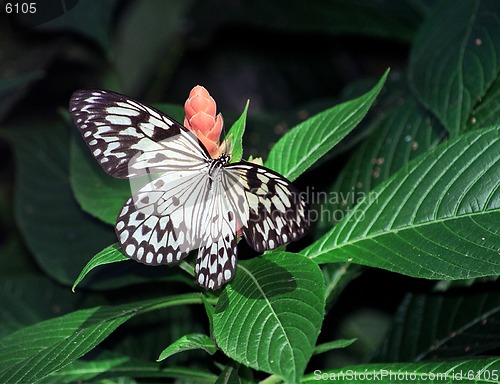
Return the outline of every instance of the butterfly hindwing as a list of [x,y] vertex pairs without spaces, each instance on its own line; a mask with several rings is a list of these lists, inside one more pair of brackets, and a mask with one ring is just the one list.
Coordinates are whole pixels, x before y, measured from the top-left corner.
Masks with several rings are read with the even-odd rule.
[[216,289],[232,279],[235,273],[237,257],[237,243],[236,239],[237,223],[236,215],[225,191],[222,183],[213,183],[211,191],[211,198],[206,207],[204,212],[209,221],[205,223],[207,230],[205,230],[202,243],[199,249],[195,269],[197,280],[199,284],[210,289]]
[[190,251],[200,246],[204,228],[206,228],[202,210],[208,198],[207,184],[204,175],[197,171],[185,171],[182,178],[171,178],[170,174],[163,175],[149,183],[128,199],[118,216],[115,228],[119,241],[124,252],[127,256],[145,264],[154,265],[175,263],[187,256]]
[[245,200],[248,205],[249,212],[243,230],[243,235],[250,246],[258,252],[263,252],[299,239],[304,235],[309,226],[307,205],[297,189],[286,179],[277,173],[265,167],[249,163],[242,162],[228,165],[227,170],[234,174],[239,174],[244,188]]

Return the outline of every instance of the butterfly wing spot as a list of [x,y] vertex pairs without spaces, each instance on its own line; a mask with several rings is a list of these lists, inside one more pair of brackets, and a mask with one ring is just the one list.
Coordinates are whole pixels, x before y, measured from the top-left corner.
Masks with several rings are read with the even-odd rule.
[[119,125],[128,126],[132,125],[132,121],[130,117],[123,116],[114,114],[110,114],[105,117],[105,118],[108,122],[115,125]]
[[131,109],[127,104],[121,103],[119,104],[122,106],[112,106],[105,109],[107,114],[112,115],[116,115],[129,116],[131,117],[135,116],[139,116],[140,112],[139,111],[135,109]]
[[142,234],[141,232],[142,237],[147,237],[148,235],[152,230],[152,228],[148,227],[146,223],[145,223],[139,228],[142,228]]
[[128,255],[132,255],[136,253],[136,246],[133,244],[128,244],[125,249],[125,253]]
[[121,244],[125,244],[130,236],[128,230],[123,230],[119,235],[119,239]]

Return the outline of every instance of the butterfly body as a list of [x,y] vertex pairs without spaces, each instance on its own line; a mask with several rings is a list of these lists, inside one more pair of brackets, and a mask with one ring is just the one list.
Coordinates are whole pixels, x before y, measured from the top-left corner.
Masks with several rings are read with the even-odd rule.
[[176,263],[186,257],[191,250],[199,249],[195,269],[197,282],[205,288],[216,289],[233,278],[237,259],[237,234],[241,234],[253,249],[262,252],[301,238],[309,226],[306,203],[294,186],[281,175],[262,166],[245,162],[230,163],[230,154],[224,153],[214,160],[194,133],[164,114],[153,108],[114,92],[101,90],[78,90],[71,96],[70,111],[74,121],[94,156],[104,170],[113,177],[134,179],[146,175],[152,178],[147,184],[137,189],[125,203],[117,218],[115,230],[124,254],[141,263],[152,265]]

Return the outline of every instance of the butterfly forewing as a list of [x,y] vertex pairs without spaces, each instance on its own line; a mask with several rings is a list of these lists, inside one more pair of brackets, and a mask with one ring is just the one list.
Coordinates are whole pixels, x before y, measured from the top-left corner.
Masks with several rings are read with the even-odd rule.
[[70,103],[70,110],[75,124],[80,130],[84,139],[94,156],[106,172],[112,176],[119,178],[128,178],[147,174],[172,171],[174,172],[194,166],[205,166],[203,160],[209,157],[205,149],[199,142],[195,135],[180,124],[153,108],[145,105],[114,92],[101,90],[79,90],[73,94]]
[[123,251],[128,257],[149,265],[177,263],[193,249],[199,249],[195,269],[198,284],[209,289],[216,289],[234,277],[237,257],[237,235],[241,234],[256,251],[266,251],[302,237],[309,225],[306,205],[304,200],[290,182],[280,175],[264,167],[244,162],[229,164],[229,155],[223,154],[217,159],[212,159],[205,148],[192,132],[157,110],[117,93],[101,90],[81,90],[74,93],[70,102],[70,111],[74,121],[94,156],[107,173],[117,178],[130,178],[147,175],[153,179],[135,192],[125,203],[117,218],[115,230]]

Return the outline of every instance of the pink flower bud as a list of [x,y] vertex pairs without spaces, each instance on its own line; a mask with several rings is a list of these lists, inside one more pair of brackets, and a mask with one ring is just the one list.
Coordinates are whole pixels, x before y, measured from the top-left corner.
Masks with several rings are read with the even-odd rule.
[[223,126],[223,120],[221,114],[216,115],[216,103],[209,93],[204,87],[197,85],[192,89],[184,106],[186,116],[183,124],[196,135],[206,148],[213,158],[217,158],[221,152],[219,141]]

